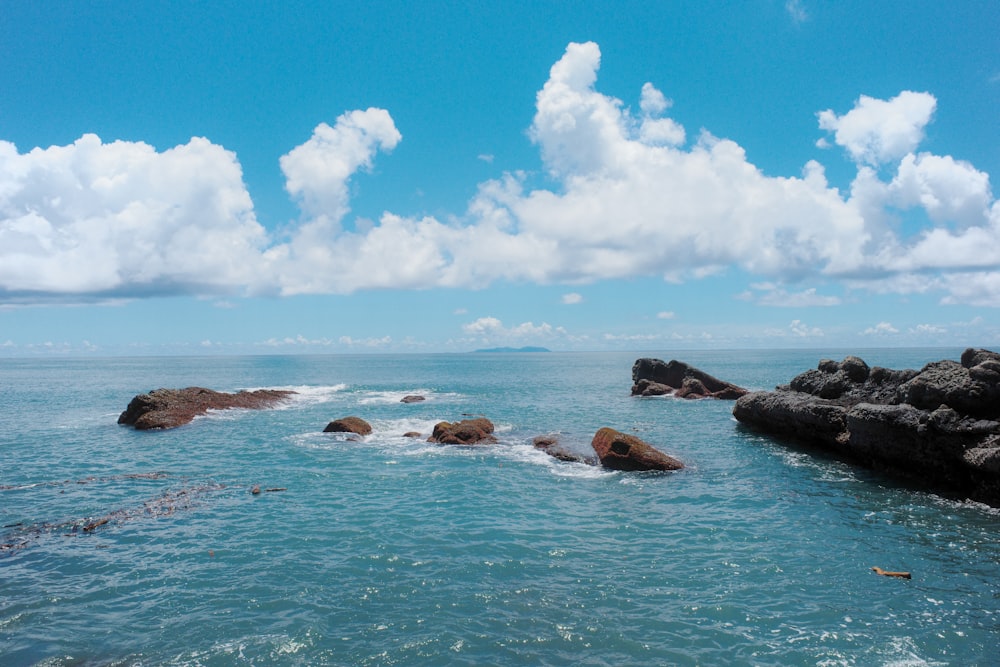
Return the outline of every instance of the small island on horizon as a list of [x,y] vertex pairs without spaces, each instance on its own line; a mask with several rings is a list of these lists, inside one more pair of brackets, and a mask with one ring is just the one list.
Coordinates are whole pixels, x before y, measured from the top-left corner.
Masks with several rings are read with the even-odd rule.
[[520,348],[508,347],[500,347],[477,349],[472,352],[476,353],[528,353],[551,352],[549,348],[534,346],[525,346]]

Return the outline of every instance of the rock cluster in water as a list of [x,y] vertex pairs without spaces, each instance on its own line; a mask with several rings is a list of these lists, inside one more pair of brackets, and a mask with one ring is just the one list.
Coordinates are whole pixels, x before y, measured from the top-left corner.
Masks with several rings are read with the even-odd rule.
[[157,389],[145,394],[136,395],[117,419],[119,424],[130,425],[140,430],[175,428],[191,422],[195,417],[204,414],[208,411],[238,408],[245,409],[261,409],[273,407],[294,395],[295,391],[265,389],[254,391],[242,391],[235,393],[225,393],[199,387],[190,387],[182,389]]
[[632,370],[633,387],[631,391],[632,395],[648,396],[672,395],[678,398],[712,398],[730,400],[736,399],[748,393],[746,389],[719,379],[683,362],[675,360],[664,362],[660,359],[640,358],[634,364]]
[[823,359],[815,370],[806,371],[775,391],[750,393],[737,400],[732,414],[741,422],[760,430],[816,445],[871,467],[901,473],[919,482],[1000,507],[1000,353],[971,348],[962,353],[960,362],[945,360],[929,363],[919,371],[870,368],[861,358],[850,356],[840,362]]

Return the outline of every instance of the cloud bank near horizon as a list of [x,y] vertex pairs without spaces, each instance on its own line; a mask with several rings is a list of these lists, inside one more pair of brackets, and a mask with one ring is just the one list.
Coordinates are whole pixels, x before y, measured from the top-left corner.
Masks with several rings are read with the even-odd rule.
[[350,213],[349,183],[354,174],[371,168],[378,153],[392,151],[403,138],[387,109],[346,111],[332,126],[320,122],[309,139],[279,159],[288,192],[300,209],[302,217],[280,235],[258,223],[237,156],[203,137],[161,152],[142,142],[104,142],[90,133],[71,144],[19,153],[13,144],[0,140],[0,304],[92,300],[175,294],[216,295],[345,294],[367,289],[482,288],[498,281],[574,284],[637,276],[658,276],[674,282],[694,280],[735,267],[762,280],[743,296],[763,305],[781,305],[794,283],[805,305],[837,305],[838,297],[818,295],[808,281],[841,281],[847,288],[894,293],[940,293],[942,302],[1000,307],[1000,204],[993,198],[988,175],[967,162],[918,150],[938,103],[931,93],[906,91],[887,101],[863,96],[842,116],[830,109],[818,112],[819,146],[843,152],[858,170],[847,193],[830,186],[821,163],[809,160],[797,176],[768,176],[750,162],[740,144],[702,130],[694,136],[667,114],[672,102],[650,82],[641,88],[637,111],[595,89],[602,56],[596,43],[570,44],[538,94],[530,133],[554,187],[529,189],[526,174],[514,172],[483,183],[463,214],[446,221],[387,212],[373,225],[344,225]]

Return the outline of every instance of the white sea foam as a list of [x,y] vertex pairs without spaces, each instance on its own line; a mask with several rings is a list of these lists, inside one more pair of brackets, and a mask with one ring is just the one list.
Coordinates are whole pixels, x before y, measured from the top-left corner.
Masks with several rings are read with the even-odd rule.
[[282,390],[295,392],[287,401],[280,404],[275,408],[284,409],[317,405],[327,403],[335,399],[347,389],[349,385],[341,383],[334,385],[302,385],[271,387],[270,389]]
[[463,399],[462,394],[451,392],[444,392],[438,393],[431,389],[421,388],[412,388],[414,389],[398,390],[366,391],[359,392],[358,405],[384,405],[401,403],[404,397],[414,395],[421,396],[425,399],[419,403],[434,402],[457,402]]

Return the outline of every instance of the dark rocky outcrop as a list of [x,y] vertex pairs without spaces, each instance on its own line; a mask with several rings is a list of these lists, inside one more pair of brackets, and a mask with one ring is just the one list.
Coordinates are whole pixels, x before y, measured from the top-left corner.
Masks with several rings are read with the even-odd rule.
[[631,391],[632,395],[645,396],[654,396],[671,394],[679,398],[711,398],[733,400],[748,393],[746,389],[721,380],[683,362],[675,360],[667,362],[651,358],[640,358],[634,364],[632,370],[633,387]]
[[408,395],[403,397],[400,402],[407,404],[421,402],[425,401],[427,399],[421,395]]
[[847,357],[841,362],[823,359],[815,370],[806,371],[772,392],[754,392],[737,400],[733,414],[739,421],[760,430],[814,444],[869,467],[899,473],[939,490],[1000,506],[1000,354],[983,349],[967,349],[959,362],[947,360],[932,362],[919,371],[871,368],[858,357]]
[[427,441],[432,443],[462,445],[491,444],[496,442],[495,436],[493,436],[494,426],[491,421],[483,417],[463,420],[456,423],[440,422],[435,425],[431,436]]
[[680,461],[663,453],[637,437],[605,427],[600,429],[593,438],[592,445],[602,466],[611,469],[628,471],[651,470],[665,471],[678,470],[684,467]]
[[372,433],[372,428],[370,424],[361,418],[354,416],[349,416],[330,421],[324,429],[324,432],[351,433],[363,436],[368,435]]
[[199,387],[189,387],[182,389],[157,389],[145,394],[136,395],[117,419],[119,424],[134,426],[137,430],[162,429],[174,428],[189,423],[197,416],[204,414],[210,410],[237,409],[266,409],[281,403],[296,392],[285,390],[270,390],[242,391],[235,393],[225,393]]
[[583,463],[591,465],[596,465],[597,461],[594,457],[588,457],[571,450],[560,443],[558,437],[551,435],[542,435],[534,438],[532,442],[534,447],[561,461]]

